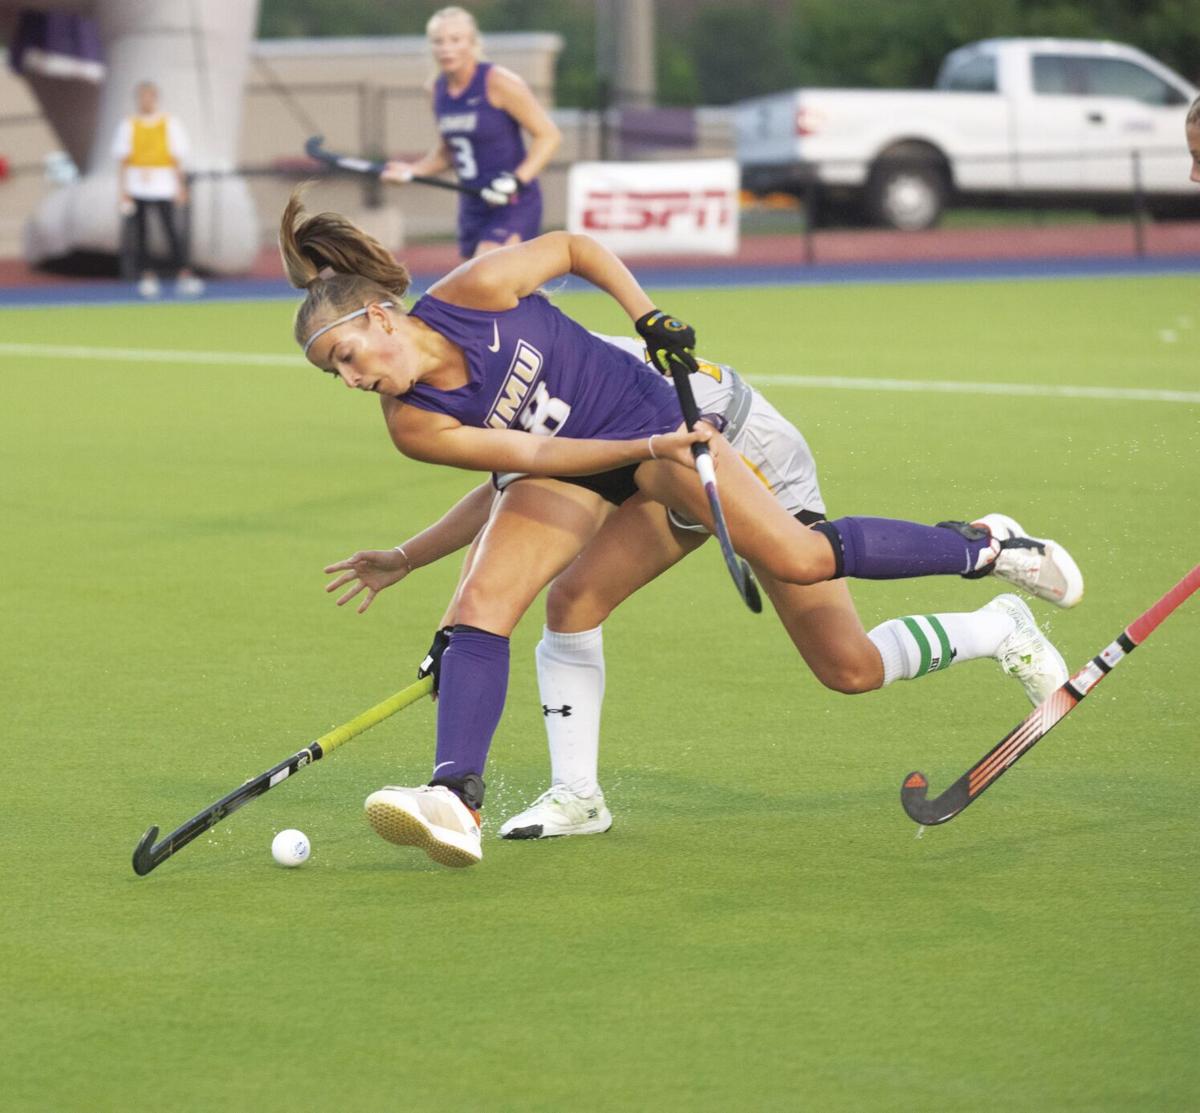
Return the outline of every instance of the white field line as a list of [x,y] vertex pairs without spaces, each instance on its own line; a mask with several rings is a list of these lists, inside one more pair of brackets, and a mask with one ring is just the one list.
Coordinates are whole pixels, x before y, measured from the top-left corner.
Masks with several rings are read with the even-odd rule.
[[0,342],[0,356],[116,362],[141,362],[252,366],[302,366],[305,362],[299,353],[292,355],[280,354],[136,348],[113,348]]
[[755,385],[921,393],[946,393],[1134,401],[1150,401],[1192,404],[1200,404],[1200,392],[1133,388],[1072,386],[1066,385],[894,379],[829,376],[811,376],[766,374],[746,376]]
[[[762,385],[909,393],[953,393],[1023,397],[1040,397],[1200,404],[1200,392],[1133,388],[1073,386],[1065,385],[926,380],[857,377],[764,374],[747,376],[753,383]],[[0,356],[90,361],[204,364],[210,365],[299,367],[304,364],[301,355],[164,349],[117,348],[0,342]]]

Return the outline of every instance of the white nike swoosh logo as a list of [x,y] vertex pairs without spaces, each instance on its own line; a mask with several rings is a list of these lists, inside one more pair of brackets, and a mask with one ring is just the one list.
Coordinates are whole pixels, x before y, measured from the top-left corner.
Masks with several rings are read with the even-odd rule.
[[456,764],[453,760],[450,761],[445,761],[436,765],[433,770],[432,776],[436,776],[437,772],[444,766]]
[[494,319],[493,324],[493,343],[487,346],[489,351],[498,352],[500,344],[498,329],[498,324]]

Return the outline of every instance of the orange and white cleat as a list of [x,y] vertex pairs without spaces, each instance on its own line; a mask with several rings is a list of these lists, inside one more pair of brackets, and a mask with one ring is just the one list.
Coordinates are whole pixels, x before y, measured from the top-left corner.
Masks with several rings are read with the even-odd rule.
[[475,864],[482,859],[480,816],[446,786],[426,786],[414,787],[387,786],[371,794],[364,803],[368,821],[381,837],[394,844],[415,846],[423,850],[435,861],[450,867],[463,867]]

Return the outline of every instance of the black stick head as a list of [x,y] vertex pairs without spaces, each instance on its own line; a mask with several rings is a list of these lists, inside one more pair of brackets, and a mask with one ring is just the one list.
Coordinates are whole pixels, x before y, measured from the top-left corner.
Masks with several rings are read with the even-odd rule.
[[319,161],[324,161],[323,142],[323,136],[311,136],[305,143],[305,151],[308,156]]
[[762,613],[763,605],[758,586],[747,563],[743,559],[740,563],[742,578],[742,594],[747,606],[754,614]]
[[930,801],[927,797],[929,785],[926,776],[918,771],[913,771],[905,778],[900,791],[902,806],[911,819],[923,826],[934,826],[953,819],[971,800],[967,786],[968,777],[961,778],[940,795]]
[[141,838],[134,851],[132,861],[134,872],[140,876],[146,876],[156,865],[151,852],[159,831],[158,827],[152,825]]

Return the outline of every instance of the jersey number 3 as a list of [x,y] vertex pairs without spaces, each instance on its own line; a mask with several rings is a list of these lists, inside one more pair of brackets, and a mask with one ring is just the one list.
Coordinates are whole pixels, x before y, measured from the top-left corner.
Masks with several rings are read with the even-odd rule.
[[453,156],[457,173],[460,179],[475,179],[478,175],[478,167],[474,154],[471,140],[460,135],[447,140],[453,152]]

